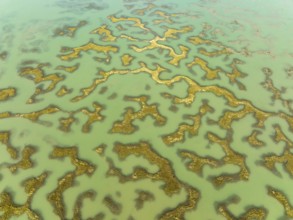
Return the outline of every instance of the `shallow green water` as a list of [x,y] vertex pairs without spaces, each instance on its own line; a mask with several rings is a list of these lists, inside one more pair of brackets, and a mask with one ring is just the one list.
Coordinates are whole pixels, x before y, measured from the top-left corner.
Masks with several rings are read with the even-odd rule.
[[[100,1],[52,0],[48,1],[26,0],[1,0],[0,6],[0,219],[188,219],[293,219],[293,195],[291,190],[293,170],[293,100],[292,31],[293,19],[292,10],[293,2],[289,0],[278,1],[274,0],[260,1],[221,0],[147,1],[123,0]],[[32,185],[29,191],[27,180],[38,180]],[[216,177],[221,177],[223,181],[216,182]],[[127,61],[125,54],[133,58]],[[13,156],[12,149],[19,154]]]

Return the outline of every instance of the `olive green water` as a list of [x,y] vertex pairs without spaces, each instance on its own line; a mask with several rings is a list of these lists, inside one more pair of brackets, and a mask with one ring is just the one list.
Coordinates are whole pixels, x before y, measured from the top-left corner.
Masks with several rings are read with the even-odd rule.
[[293,198],[292,187],[293,165],[293,86],[292,1],[216,0],[153,1],[133,0],[90,1],[62,0],[39,1],[1,0],[0,6],[0,219],[136,219],[140,220],[161,219],[213,220],[218,219],[293,219]]

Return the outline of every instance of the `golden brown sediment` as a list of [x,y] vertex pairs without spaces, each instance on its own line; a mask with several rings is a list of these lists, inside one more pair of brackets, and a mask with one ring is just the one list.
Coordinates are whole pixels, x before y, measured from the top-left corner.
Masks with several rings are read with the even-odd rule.
[[265,143],[257,138],[257,136],[261,134],[261,132],[257,130],[253,130],[251,134],[246,138],[249,144],[254,147],[261,147],[265,145]]
[[63,48],[62,52],[70,52],[70,53],[63,55],[61,55],[59,56],[61,60],[68,61],[78,58],[81,56],[81,52],[83,52],[91,50],[95,51],[99,53],[103,53],[107,55],[108,53],[113,52],[117,52],[119,48],[115,46],[110,46],[99,45],[92,42],[88,42],[88,43],[82,46],[73,48]]
[[179,205],[175,208],[171,210],[167,211],[162,214],[161,215],[159,219],[162,220],[168,220],[173,219],[175,220],[184,219],[185,213],[192,210],[196,208],[197,203],[200,197],[200,193],[196,190],[190,187],[186,187],[187,194],[187,198],[185,202],[178,204]]
[[217,209],[220,214],[225,217],[226,220],[248,220],[252,219],[257,220],[262,220],[266,219],[267,212],[268,211],[263,208],[254,207],[250,208],[244,213],[241,215],[237,217],[231,213],[228,209],[226,204],[220,204]]
[[67,94],[69,94],[72,90],[67,88],[66,86],[62,86],[57,92],[56,95],[59,97],[61,97]]
[[262,70],[265,75],[265,81],[261,83],[264,88],[268,91],[272,93],[272,94],[271,98],[274,102],[278,100],[281,101],[282,105],[286,107],[289,111],[289,112],[293,113],[293,105],[292,107],[293,100],[288,99],[284,99],[282,96],[283,93],[285,93],[285,89],[283,87],[282,90],[279,89],[275,86],[271,77],[273,73],[271,69],[267,68],[263,68]]
[[[9,131],[0,131],[0,142],[5,145],[6,145],[6,149],[12,159],[17,159],[18,155],[18,150],[10,144],[11,132]],[[1,116],[0,118],[1,120]]]
[[270,187],[268,187],[268,195],[269,195],[276,199],[284,208],[285,213],[287,217],[292,218],[293,218],[293,207],[290,203],[288,199],[284,193],[274,188]]
[[193,116],[189,116],[187,117],[193,121],[193,125],[185,124],[182,123],[175,132],[164,136],[162,138],[165,144],[169,145],[173,144],[177,142],[183,141],[187,132],[191,135],[194,136],[198,134],[198,131],[201,125],[201,121],[203,116],[207,113],[209,112],[213,112],[213,108],[210,106],[208,104],[205,100],[199,110],[199,113]]
[[80,64],[78,63],[72,66],[68,66],[60,65],[55,68],[57,70],[63,70],[69,73],[73,73],[74,72],[79,68]]
[[23,205],[15,204],[12,198],[12,197],[11,193],[5,191],[0,193],[0,203],[1,219],[4,220],[8,220],[14,217],[15,218],[19,217],[25,214],[26,214],[29,220],[39,220],[42,218],[41,217],[36,211],[32,210],[31,206],[33,197],[38,189],[43,186],[48,175],[47,173],[43,173],[37,177],[33,177],[29,179],[28,179],[23,183],[27,197],[26,201]]
[[116,41],[117,38],[114,36],[113,35],[111,30],[109,29],[108,29],[107,25],[103,25],[99,27],[90,32],[92,34],[99,34],[101,36],[101,40],[107,42],[112,42]]
[[121,17],[119,18],[112,15],[107,17],[112,21],[110,22],[113,22],[114,23],[126,21],[134,22],[133,27],[138,27],[142,29],[142,30],[149,31],[149,29],[144,26],[146,25],[142,23],[141,19],[134,17]]
[[162,23],[166,23],[171,24],[175,22],[171,18],[176,16],[176,14],[172,14],[168,13],[165,12],[160,10],[156,10],[156,11],[152,13],[152,14],[162,17],[162,19],[157,19],[153,20],[153,24],[157,25]]
[[123,66],[127,66],[131,64],[131,63],[134,58],[134,57],[129,54],[124,54],[121,58],[121,59]]
[[282,155],[279,156],[274,154],[268,155],[263,157],[264,162],[264,166],[273,172],[277,173],[276,167],[276,163],[280,163],[283,164],[285,170],[289,175],[293,176],[293,155],[290,151],[289,149],[285,149]]
[[55,189],[50,193],[49,194],[47,198],[50,203],[53,207],[54,209],[54,213],[59,216],[60,219],[65,219],[66,217],[66,212],[65,205],[64,201],[63,194],[66,190],[73,186],[75,178],[75,173],[73,172],[71,172],[66,174],[58,180],[58,184],[56,189]]
[[274,139],[277,143],[281,141],[285,142],[287,147],[292,148],[293,148],[293,141],[290,140],[284,133],[279,125],[274,125],[275,134]]
[[187,64],[187,67],[190,68],[195,65],[199,65],[202,70],[205,71],[205,75],[204,78],[209,80],[218,79],[219,77],[219,73],[224,71],[220,68],[218,68],[212,69],[208,67],[208,62],[198,57],[196,57],[191,63]]
[[96,193],[92,191],[87,191],[82,193],[81,193],[76,200],[75,203],[73,211],[73,220],[79,220],[83,219],[82,211],[83,205],[83,200],[87,199],[85,198],[92,199],[95,197]]
[[69,132],[71,128],[72,123],[76,121],[76,120],[71,114],[69,117],[65,118],[60,118],[59,120],[60,124],[59,128],[63,131],[65,132]]
[[225,174],[218,176],[212,178],[212,182],[216,187],[220,187],[227,183],[231,182],[240,181],[247,181],[249,178],[249,171],[246,164],[245,163],[245,156],[241,154],[236,152],[231,148],[230,143],[231,140],[227,137],[222,139],[215,134],[211,132],[210,131],[207,135],[208,140],[212,142],[213,143],[218,143],[225,153],[225,156],[220,160],[222,160],[224,164],[230,164],[238,166],[241,170],[237,173],[233,174]]
[[40,64],[36,67],[24,67],[20,69],[20,76],[26,77],[27,78],[33,80],[35,84],[38,84],[42,82],[49,81],[51,81],[50,82],[49,86],[45,89],[36,89],[35,94],[37,95],[39,94],[48,92],[53,90],[60,81],[64,80],[64,77],[60,76],[58,73],[46,75],[43,69],[44,67],[48,67],[50,65],[48,64]]
[[88,176],[92,175],[95,170],[95,166],[88,162],[80,159],[78,157],[78,148],[76,147],[54,147],[53,151],[51,155],[51,158],[58,158],[69,157],[73,166],[77,167],[75,169],[74,175],[77,176],[85,174],[90,175]]
[[80,111],[89,117],[88,118],[88,119],[84,125],[83,124],[82,131],[85,132],[89,132],[92,124],[97,121],[101,121],[104,117],[105,116],[102,116],[100,112],[103,110],[102,106],[99,104],[95,102],[92,105],[94,109],[94,111],[89,111],[89,110],[85,108]]
[[14,173],[20,169],[21,169],[25,170],[33,167],[34,165],[33,160],[32,162],[31,157],[35,152],[36,154],[36,148],[32,146],[25,146],[25,147],[22,151],[21,155],[22,157],[20,161],[14,164],[9,165],[8,167],[10,170],[10,171]]
[[140,53],[147,50],[157,49],[161,49],[169,51],[168,57],[169,55],[172,59],[168,62],[174,66],[178,66],[180,61],[186,58],[189,51],[189,48],[183,45],[178,46],[181,52],[181,54],[177,54],[173,48],[164,44],[161,44],[160,41],[165,41],[169,38],[177,39],[179,34],[190,32],[193,28],[190,26],[185,26],[180,29],[176,29],[168,28],[165,32],[163,36],[164,37],[156,36],[151,40],[148,41],[149,45],[144,47],[140,48],[136,46],[131,46],[132,49],[136,52]]
[[0,89],[0,101],[5,101],[15,96],[16,96],[16,89],[14,88],[8,88],[4,89]]
[[185,213],[195,208],[198,201],[200,197],[199,191],[194,188],[187,185],[181,182],[175,175],[169,160],[161,156],[156,152],[152,148],[147,142],[140,142],[137,144],[122,144],[118,143],[114,146],[114,150],[118,155],[120,159],[126,159],[129,155],[142,156],[146,159],[152,164],[157,165],[159,169],[156,173],[149,173],[145,168],[139,167],[135,167],[131,175],[124,175],[121,170],[113,166],[113,164],[110,164],[110,168],[107,175],[117,176],[121,182],[131,181],[135,181],[147,178],[154,180],[160,181],[164,181],[163,190],[169,197],[183,189],[187,192],[187,198],[185,202],[179,204],[175,207],[160,214],[160,219],[164,220],[173,217],[176,219],[180,219],[184,218]]
[[130,108],[127,109],[124,115],[124,119],[121,121],[114,122],[111,132],[115,133],[119,133],[130,134],[136,131],[138,129],[133,125],[133,121],[137,119],[141,120],[148,116],[151,116],[155,121],[157,125],[164,125],[166,121],[166,118],[159,113],[157,104],[150,104],[152,105],[147,104],[148,98],[147,96],[141,96],[137,97],[127,97],[126,100],[131,101],[138,102],[141,107],[140,110],[135,112],[134,109]]
[[181,150],[179,153],[180,157],[184,158],[185,159],[190,159],[191,161],[186,164],[186,168],[194,172],[199,175],[202,175],[203,169],[203,168],[205,165],[209,165],[211,167],[216,168],[214,167],[219,167],[221,163],[217,160],[211,157],[202,157],[192,152],[184,150]]

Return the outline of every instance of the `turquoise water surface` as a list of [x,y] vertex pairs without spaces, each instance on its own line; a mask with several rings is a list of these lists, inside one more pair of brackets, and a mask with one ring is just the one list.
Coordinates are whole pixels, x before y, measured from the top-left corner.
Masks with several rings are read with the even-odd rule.
[[238,0],[164,0],[160,1],[150,0],[82,0],[60,0],[41,1],[0,0],[0,219],[116,219],[120,220],[181,219],[193,220],[236,219],[293,219],[293,194],[291,189],[293,172],[293,82],[292,50],[293,18],[291,0],[242,1]]

